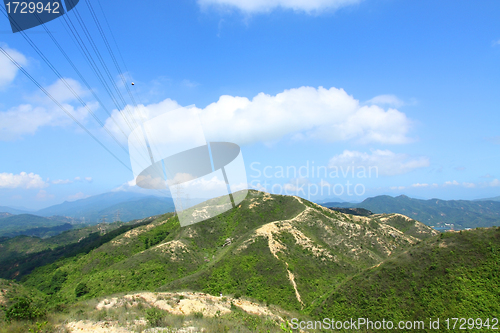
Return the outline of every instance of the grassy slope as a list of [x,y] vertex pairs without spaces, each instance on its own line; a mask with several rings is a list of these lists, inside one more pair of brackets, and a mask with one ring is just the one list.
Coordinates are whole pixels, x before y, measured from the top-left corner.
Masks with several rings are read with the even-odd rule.
[[[261,236],[256,238],[247,246],[239,250],[246,242],[248,238],[234,243],[225,256],[202,272],[173,282],[163,287],[162,290],[177,289],[190,289],[201,290],[215,294],[219,292],[244,295],[285,307],[298,309],[302,307],[296,299],[294,290],[288,279],[288,271],[292,273],[303,303],[308,305],[346,277],[362,269],[378,263],[389,255],[386,249],[394,247],[400,249],[408,248],[411,244],[401,233],[395,238],[389,235],[379,216],[374,219],[367,219],[326,211],[311,203],[303,200],[306,206],[312,208],[299,218],[292,221],[277,222],[276,226],[281,229],[274,234],[274,240],[283,246],[277,254],[279,260],[270,253],[268,239]],[[416,223],[412,219],[400,225],[408,229]],[[425,238],[428,234],[422,233],[416,236]],[[431,231],[426,227],[420,224],[424,230]],[[307,238],[312,242],[307,244]],[[392,217],[386,221],[393,221]]]
[[364,317],[379,320],[383,318],[390,320],[424,320],[428,318],[491,318],[500,316],[500,228],[488,228],[444,234],[434,237],[407,251],[389,259],[379,266],[366,270],[339,286],[322,301],[321,305],[310,312],[316,318],[330,318],[343,319]]
[[16,215],[0,218],[0,237],[8,234],[17,232],[38,227],[52,227],[63,224],[64,222],[43,217],[29,214],[23,214],[19,215]]
[[147,224],[153,221],[154,217],[142,220],[126,223],[118,222],[110,224],[102,224],[77,230],[71,230],[54,237],[46,239],[33,238],[29,237],[18,237],[0,242],[2,250],[0,257],[0,264],[3,268],[0,272],[0,277],[11,279],[19,279],[32,272],[35,268],[50,264],[62,258],[74,257],[79,254],[85,254],[107,242],[113,238],[141,225]]
[[[382,216],[372,219],[355,217],[326,210],[309,202],[286,196],[272,196],[251,190],[247,199],[238,207],[216,217],[181,229],[176,218],[161,218],[149,225],[138,228],[128,234],[122,235],[86,254],[64,259],[38,269],[25,279],[26,284],[54,294],[55,298],[66,301],[76,301],[75,288],[83,282],[89,291],[83,298],[90,298],[118,292],[135,290],[182,289],[198,290],[216,294],[240,294],[290,309],[298,309],[303,306],[298,302],[288,271],[293,274],[303,302],[307,305],[348,276],[383,260],[394,251],[404,250],[420,240],[390,227],[388,223],[398,216],[393,216],[382,223]],[[256,235],[256,230],[271,222],[275,221],[274,241],[282,245],[281,250],[274,256],[269,247],[269,238]],[[228,237],[234,240],[230,246],[222,247]],[[407,224],[401,222],[402,226],[408,227],[416,222],[408,219]],[[416,235],[425,238],[425,233]],[[432,231],[421,224],[426,231]]]
[[[108,294],[115,292],[142,289],[153,290],[167,283],[203,269],[207,263],[204,259],[222,253],[226,250],[221,247],[228,237],[236,238],[241,237],[257,226],[280,218],[284,216],[294,216],[304,207],[291,197],[282,197],[282,204],[278,206],[270,202],[263,204],[260,210],[251,210],[244,207],[232,210],[222,215],[187,228],[180,228],[177,218],[172,218],[168,220],[162,219],[155,221],[156,228],[141,227],[145,231],[136,237],[120,237],[114,240],[119,243],[110,242],[93,251],[87,255],[65,259],[53,264],[39,269],[27,279],[26,283],[42,288],[40,281],[50,281],[56,270],[68,272],[67,280],[61,292],[64,297],[74,299],[74,291],[76,283],[83,281],[88,284],[91,291],[89,297]],[[145,241],[163,232],[170,233],[160,241],[170,241],[184,238],[189,230],[193,230],[199,237],[188,243],[190,250],[177,252],[178,261],[169,254],[156,248],[147,250]],[[253,195],[263,196],[254,191]]]

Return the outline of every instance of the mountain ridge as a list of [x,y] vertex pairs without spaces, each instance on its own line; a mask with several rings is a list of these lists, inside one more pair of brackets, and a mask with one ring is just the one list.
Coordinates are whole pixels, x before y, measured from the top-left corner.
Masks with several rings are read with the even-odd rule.
[[382,196],[371,197],[358,204],[338,203],[330,203],[322,204],[326,207],[353,208],[361,208],[369,210],[375,213],[386,213],[390,212],[404,214],[416,219],[427,225],[443,229],[451,229],[449,228],[462,229],[480,227],[487,227],[500,225],[500,202],[494,201],[443,200],[441,199],[434,199],[424,200],[412,198],[405,195],[401,195],[394,197],[387,195],[380,195]]

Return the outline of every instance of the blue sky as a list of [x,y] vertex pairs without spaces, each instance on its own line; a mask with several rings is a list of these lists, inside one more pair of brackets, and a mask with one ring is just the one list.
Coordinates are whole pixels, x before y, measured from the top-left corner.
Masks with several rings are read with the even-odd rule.
[[[96,0],[92,2],[119,61],[122,74],[115,68],[89,12],[86,2],[82,0],[77,8],[110,70],[113,79],[127,98],[119,73],[136,84],[131,88],[149,119],[178,107],[193,105],[200,114],[207,138],[238,143],[241,147],[249,182],[253,187],[271,192],[296,194],[313,199],[336,197],[348,201],[358,201],[377,194],[406,195],[420,198],[471,199],[499,196],[500,104],[500,3],[496,1],[471,1],[316,0],[272,1],[246,0],[157,1],[139,5],[137,1],[107,1],[102,4],[125,64],[121,60]],[[0,53],[0,205],[37,208],[114,190],[138,191],[133,182],[134,175],[94,141]],[[106,127],[126,147],[128,142],[112,121],[120,123],[122,108],[116,107],[68,32],[65,19],[59,18],[45,25],[71,58],[102,103],[98,102],[64,58],[42,27],[33,28],[26,33]],[[130,167],[130,158],[91,116],[20,34],[11,34],[8,20],[0,14],[0,45],[125,164]],[[328,174],[312,177],[313,166],[327,168]],[[298,170],[302,167],[302,174],[283,173],[279,170]],[[66,16],[76,21],[74,10]]]

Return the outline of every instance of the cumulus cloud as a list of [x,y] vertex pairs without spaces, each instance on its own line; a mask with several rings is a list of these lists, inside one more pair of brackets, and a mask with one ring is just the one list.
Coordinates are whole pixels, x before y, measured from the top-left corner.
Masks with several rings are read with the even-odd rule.
[[184,79],[181,83],[182,86],[189,88],[194,88],[200,85],[199,84],[199,83],[191,81],[187,79]]
[[393,186],[389,188],[392,190],[402,190],[406,188],[405,186]]
[[37,193],[36,198],[36,200],[41,201],[49,200],[54,198],[55,196],[46,192],[45,190],[41,190]]
[[87,177],[83,178],[78,176],[73,179],[75,180],[65,179],[66,180],[60,179],[51,181],[52,184],[60,185],[61,184],[70,184],[76,182],[86,182],[90,183],[93,181],[92,177]]
[[[7,87],[15,78],[17,74],[18,70],[17,66],[12,63],[10,59],[9,59],[2,53],[0,56],[0,89]],[[0,44],[1,47],[17,62],[22,66],[24,66],[27,64],[27,60],[25,56],[19,52],[15,50],[10,48],[3,44]]]
[[494,180],[488,183],[488,185],[492,187],[496,187],[500,186],[500,183],[499,179],[494,179]]
[[455,180],[451,181],[446,181],[444,184],[444,186],[456,186],[461,185]]
[[64,180],[60,179],[56,180],[51,181],[51,183],[56,185],[67,184],[73,183],[74,182],[68,179]]
[[286,9],[311,13],[317,13],[326,10],[335,10],[347,6],[356,4],[360,2],[360,0],[198,0],[198,4],[203,7],[207,7],[210,6],[236,8],[247,13],[251,13],[268,12],[278,8]]
[[404,105],[405,105],[405,103],[397,97],[395,95],[391,95],[387,94],[388,95],[380,95],[373,98],[367,101],[367,103],[371,104],[380,105],[387,105],[395,107],[400,107]]
[[79,192],[73,195],[69,195],[67,198],[68,201],[73,201],[81,199],[84,199],[90,197],[90,195],[86,195],[82,192]]
[[330,159],[329,164],[329,168],[337,168],[346,169],[350,167],[355,169],[364,168],[367,170],[376,166],[379,175],[389,176],[407,173],[415,169],[421,168],[429,166],[429,159],[426,157],[411,157],[405,154],[397,154],[388,150],[375,150],[370,153],[345,150],[343,153],[335,156]]
[[[218,101],[209,105],[203,109],[194,108],[198,113],[208,141],[226,141],[242,144],[258,142],[275,142],[287,136],[295,140],[318,140],[328,142],[352,140],[363,143],[403,144],[412,141],[408,136],[411,122],[404,113],[392,108],[386,110],[376,105],[360,105],[359,101],[346,93],[343,89],[329,88],[302,87],[288,90],[273,96],[260,93],[251,100],[245,97],[221,96]],[[135,119],[151,119],[158,115],[175,110],[180,107],[176,102],[168,99],[160,103],[141,107],[135,109]],[[112,119],[106,120],[106,126],[112,131],[118,134],[120,130],[114,121],[122,128],[127,127],[124,118],[128,113],[115,111]],[[193,125],[188,122],[178,122],[175,129],[180,133],[189,133]]]
[[[57,106],[46,96],[36,95],[31,98],[32,103],[19,105],[6,111],[0,112],[0,141],[9,141],[18,139],[25,135],[34,134],[40,127],[47,126],[68,126],[74,122]],[[70,104],[76,99],[73,95],[60,80],[46,88],[65,108],[69,112],[82,123],[88,115],[87,109],[84,106],[76,107]],[[67,78],[66,81],[82,98],[86,93],[77,81]],[[99,103],[93,102],[87,104],[91,110],[96,110]]]
[[39,189],[47,187],[48,185],[39,175],[32,173],[21,172],[20,174],[6,173],[0,173],[0,188],[7,188],[12,189],[16,188],[27,189]]
[[426,183],[416,183],[411,185],[413,186],[411,187],[418,187],[416,188],[423,187],[427,187],[430,185]]
[[[290,179],[289,182],[283,185],[283,189],[285,192],[285,194],[290,193],[296,193],[300,191],[303,191],[304,186],[310,184],[309,180],[306,178],[293,178],[295,179]],[[330,186],[330,184],[322,180],[320,184],[321,187],[326,187]]]

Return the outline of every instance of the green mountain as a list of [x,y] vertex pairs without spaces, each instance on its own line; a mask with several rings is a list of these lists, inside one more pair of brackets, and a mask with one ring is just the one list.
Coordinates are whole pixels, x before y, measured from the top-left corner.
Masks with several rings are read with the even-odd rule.
[[363,208],[371,211],[376,214],[389,213],[397,213],[405,215],[417,220],[427,225],[444,229],[461,229],[481,227],[488,227],[500,225],[500,202],[490,201],[446,200],[435,199],[425,200],[415,199],[402,195],[395,197],[384,195],[365,199],[362,203],[357,204],[339,203],[332,203],[322,204],[326,207],[355,208]]
[[[126,224],[122,222],[116,222],[84,227],[61,232],[57,235],[47,238],[36,237],[36,236],[21,235],[14,237],[4,237],[0,238],[0,267],[4,268],[0,273],[0,277],[10,277],[4,269],[9,266],[9,262],[13,261],[17,264],[22,266],[22,262],[32,261],[32,258],[39,258],[41,253],[47,250],[52,250],[72,244],[79,243],[93,234],[104,235]],[[133,224],[138,222],[130,222]]]
[[300,309],[313,301],[352,274],[381,262],[395,252],[405,250],[422,240],[437,234],[434,230],[406,217],[396,214],[373,215],[369,217],[355,216],[334,212],[297,197],[271,195],[253,190],[239,207],[211,219],[184,228],[180,227],[177,217],[164,216],[147,225],[141,226],[123,234],[82,256],[65,258],[40,268],[22,279],[27,285],[43,290],[52,290],[51,281],[62,273],[65,277],[56,295],[68,301],[75,301],[75,287],[82,282],[87,286],[88,298],[132,290],[165,290],[188,289],[211,293],[238,294],[281,306],[287,309]]
[[6,212],[0,213],[0,237],[13,237],[21,235],[35,236],[43,238],[53,236],[63,231],[82,226],[81,223],[92,224],[97,224],[105,221],[109,222],[116,221],[130,221],[175,211],[175,207],[171,198],[148,196],[134,193],[118,192],[112,192],[72,202],[66,202],[62,204],[49,207],[36,212],[37,215],[31,214],[22,214],[16,215]]
[[86,222],[96,224],[102,222],[103,216],[108,221],[114,221],[118,220],[127,221],[143,218],[159,214],[163,214],[174,210],[173,199],[166,197],[146,196],[142,194],[118,191],[116,192],[110,192],[71,202],[66,202],[39,210],[35,214],[46,217],[57,215],[70,217],[80,219],[84,219]]
[[500,201],[500,196],[496,196],[496,197],[481,199],[473,200],[476,201]]
[[[392,320],[395,324],[401,321],[424,321],[426,329],[420,331],[429,331],[429,317],[435,321],[439,318],[442,332],[447,329],[445,318],[482,318],[484,323],[488,317],[491,325],[492,318],[497,318],[500,313],[500,228],[482,229],[445,233],[427,240],[398,255],[393,256],[381,264],[357,274],[336,287],[334,291],[319,301],[317,306],[312,309],[311,313],[316,319],[329,318],[343,319],[356,318],[367,318]],[[372,331],[365,327],[357,329],[362,332]],[[456,324],[457,329],[464,322]]]
[[[71,230],[55,237],[44,239],[21,237],[0,241],[0,246],[18,254],[0,257],[1,276],[20,280],[23,288],[33,293],[32,310],[47,310],[48,325],[64,325],[72,331],[91,332],[108,329],[138,331],[159,326],[187,329],[188,324],[210,332],[289,332],[286,322],[294,318],[308,322],[321,321],[324,317],[347,320],[357,317],[393,320],[426,320],[438,317],[491,318],[498,317],[500,300],[500,228],[478,229],[466,231],[441,233],[409,217],[395,213],[390,214],[354,215],[334,211],[297,197],[274,195],[250,190],[247,198],[237,207],[209,220],[181,228],[177,217],[169,214],[128,223],[116,223],[108,230],[90,229]],[[0,307],[0,319],[15,310],[16,303],[12,300],[8,306]],[[22,255],[23,245],[29,243],[29,254]],[[201,204],[196,209],[204,211],[207,205]],[[360,329],[355,331],[367,332],[373,329]]]
[[13,236],[20,232],[36,228],[45,227],[54,227],[59,226],[65,223],[61,219],[53,218],[47,218],[30,214],[22,214],[20,215],[13,215],[6,217],[0,219],[0,237],[5,236]]
[[105,209],[110,206],[123,202],[136,200],[145,197],[141,194],[117,191],[118,192],[111,192],[93,196],[86,198],[70,202],[66,201],[60,204],[51,206],[37,211],[36,214],[43,216],[50,216],[57,215],[77,217],[81,217],[90,212],[99,211]]
[[99,220],[100,216],[107,216],[109,220],[117,219],[119,215],[120,221],[128,221],[145,218],[151,216],[164,214],[168,212],[173,212],[175,208],[172,198],[165,198],[150,196],[145,198],[118,203],[101,210],[97,213],[91,214],[90,213],[85,215],[89,221]]
[[26,210],[17,209],[9,207],[4,206],[0,206],[0,212],[4,213],[8,213],[12,215],[25,214],[26,214],[33,213]]

